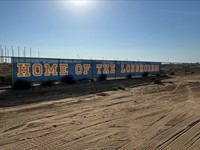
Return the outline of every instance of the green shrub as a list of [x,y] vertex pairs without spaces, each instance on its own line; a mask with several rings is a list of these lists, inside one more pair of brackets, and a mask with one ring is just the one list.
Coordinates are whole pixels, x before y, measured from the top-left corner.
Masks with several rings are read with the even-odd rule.
[[112,90],[114,91],[116,91],[120,88],[116,87],[113,87]]
[[130,74],[126,75],[127,80],[128,79],[131,79],[133,77],[131,76],[133,75]]
[[125,90],[125,87],[123,86],[119,86],[118,89],[123,90]]
[[83,81],[88,80],[90,80],[90,78],[82,78],[81,80]]
[[79,82],[85,83],[89,83],[91,80],[92,79],[85,77],[87,78],[83,78],[76,80]]
[[175,75],[175,73],[174,72],[170,72],[170,75]]
[[166,78],[170,77],[166,74],[163,74],[162,77],[168,77]]
[[4,77],[3,78],[2,82],[5,84],[12,84],[12,75],[7,75]]
[[93,78],[89,81],[94,82],[95,82],[95,78],[94,80]]
[[161,80],[157,78],[157,79],[154,80],[154,84],[161,84]]
[[76,82],[73,76],[71,75],[65,75],[67,76],[63,76],[61,79],[61,80],[63,83],[72,84],[76,83]]
[[105,81],[107,79],[107,75],[103,74],[101,74],[98,78],[99,81]]
[[152,81],[154,81],[156,78],[157,77],[152,77]]
[[142,75],[142,77],[147,77],[148,76],[148,72],[144,72]]
[[28,89],[32,87],[32,83],[30,81],[23,79],[19,79],[17,80],[12,84],[12,88],[17,89]]
[[160,74],[156,74],[156,77],[160,77],[161,75]]
[[52,86],[53,85],[53,81],[51,80],[46,80],[48,81],[44,81],[39,85],[42,86]]

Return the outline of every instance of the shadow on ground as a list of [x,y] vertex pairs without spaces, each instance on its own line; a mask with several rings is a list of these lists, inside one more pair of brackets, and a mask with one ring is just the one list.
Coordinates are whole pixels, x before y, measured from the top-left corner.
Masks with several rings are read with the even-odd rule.
[[[34,103],[45,101],[57,100],[67,98],[81,96],[91,94],[95,94],[112,90],[123,90],[126,88],[131,87],[135,87],[152,83],[152,79],[153,78],[150,77],[146,78],[140,78],[124,79],[110,80],[98,82],[94,82],[80,83],[64,85],[56,85],[49,87],[40,87],[42,88],[36,87],[35,89],[21,90],[8,89],[0,90],[0,107],[7,107],[20,105]],[[170,77],[159,77],[161,80],[169,78]]]

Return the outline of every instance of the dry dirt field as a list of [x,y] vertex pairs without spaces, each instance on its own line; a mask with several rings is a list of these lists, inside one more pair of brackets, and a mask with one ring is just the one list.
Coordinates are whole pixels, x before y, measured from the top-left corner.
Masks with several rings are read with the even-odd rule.
[[[46,98],[53,99],[50,101],[39,101],[36,103],[13,104],[8,101],[9,107],[5,107],[5,94],[1,97],[2,103],[0,109],[0,150],[44,150],[48,149],[73,150],[80,150],[84,149],[97,150],[113,150],[117,149],[122,150],[150,150],[155,149],[178,150],[200,150],[200,75],[189,75],[187,76],[177,76],[168,79],[162,80],[162,84],[156,84],[150,83],[138,86],[131,86],[131,81],[125,81],[130,84],[124,88],[113,89],[97,93],[90,93],[76,96],[62,97],[56,100],[55,97],[47,97],[51,93],[42,92]],[[84,85],[77,90],[84,90]],[[35,97],[30,95],[30,99]],[[15,99],[19,99],[18,94]],[[8,98],[14,99],[12,96]]]

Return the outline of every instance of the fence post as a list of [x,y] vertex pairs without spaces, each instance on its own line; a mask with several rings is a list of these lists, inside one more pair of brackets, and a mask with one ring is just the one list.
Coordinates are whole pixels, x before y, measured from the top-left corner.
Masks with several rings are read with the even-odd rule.
[[60,64],[60,59],[58,59],[58,70],[59,76],[59,80],[61,80],[60,73],[60,66],[59,68]]
[[94,78],[93,74],[93,70],[94,66],[93,67],[94,63],[93,65],[93,59],[92,61],[92,80]]
[[14,58],[15,57],[11,57],[12,71],[11,69],[12,79],[12,85],[14,81],[13,79],[15,77],[13,76],[13,72],[14,60],[13,62]]
[[117,61],[115,59],[115,81],[116,79],[117,67]]
[[3,63],[3,50],[1,44],[0,46],[0,50],[1,54],[0,63]]

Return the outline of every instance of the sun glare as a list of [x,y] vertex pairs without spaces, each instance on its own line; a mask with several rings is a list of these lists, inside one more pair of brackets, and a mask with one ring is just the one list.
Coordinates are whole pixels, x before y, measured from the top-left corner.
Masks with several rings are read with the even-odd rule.
[[95,2],[91,0],[66,0],[65,3],[66,5],[72,8],[77,11],[83,11],[87,10],[91,8],[93,3]]
[[83,7],[89,5],[90,1],[80,0],[76,0],[72,1],[68,1],[73,5],[79,7]]

